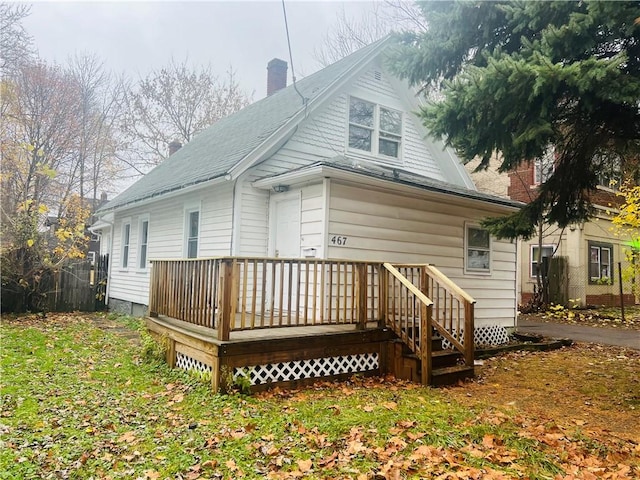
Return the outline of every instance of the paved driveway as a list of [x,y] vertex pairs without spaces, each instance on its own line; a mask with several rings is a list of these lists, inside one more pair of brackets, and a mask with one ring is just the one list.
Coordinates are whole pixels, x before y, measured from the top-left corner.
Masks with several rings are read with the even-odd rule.
[[640,350],[640,331],[600,327],[592,327],[588,326],[543,322],[539,321],[518,319],[518,330],[522,332],[530,332],[554,338],[568,338],[578,342],[585,342],[628,347]]

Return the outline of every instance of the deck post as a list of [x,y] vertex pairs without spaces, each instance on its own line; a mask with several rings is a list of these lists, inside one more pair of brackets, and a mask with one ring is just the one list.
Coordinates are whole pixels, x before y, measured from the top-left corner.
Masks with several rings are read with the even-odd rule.
[[388,275],[386,270],[383,264],[378,264],[377,266],[378,270],[379,286],[378,300],[379,304],[379,315],[378,326],[383,328],[386,324],[387,318],[387,310],[388,288]]
[[232,298],[234,265],[235,261],[228,258],[222,260],[220,278],[221,284],[220,321],[218,327],[218,340],[223,341],[229,341],[232,312]]
[[158,265],[151,262],[152,268],[151,268],[150,291],[150,298],[149,302],[148,315],[151,317],[158,317],[158,307],[157,303],[158,293],[158,288],[159,288],[157,279],[158,277],[157,269]]
[[471,367],[474,365],[474,303],[465,300],[465,321],[464,338],[465,362],[466,366]]
[[176,343],[175,339],[169,338],[167,340],[168,344],[167,345],[167,349],[165,353],[166,361],[170,368],[175,368],[176,364]]
[[366,264],[360,263],[355,265],[356,269],[356,290],[355,288],[357,323],[357,329],[362,330],[366,329],[367,317],[367,303],[366,272]]
[[431,328],[433,306],[421,303],[421,314],[420,337],[421,367],[421,383],[424,385],[430,385],[431,381],[432,365],[432,341]]

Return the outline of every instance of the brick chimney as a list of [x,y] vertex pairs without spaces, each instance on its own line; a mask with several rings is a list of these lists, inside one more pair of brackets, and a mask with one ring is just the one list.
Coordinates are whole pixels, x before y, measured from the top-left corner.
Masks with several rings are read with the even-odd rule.
[[175,153],[182,147],[182,143],[177,140],[173,140],[175,141],[170,142],[168,146],[169,152],[169,156],[173,155]]
[[287,72],[288,66],[287,62],[277,58],[273,58],[268,64],[267,68],[268,72],[267,79],[267,97],[287,86]]

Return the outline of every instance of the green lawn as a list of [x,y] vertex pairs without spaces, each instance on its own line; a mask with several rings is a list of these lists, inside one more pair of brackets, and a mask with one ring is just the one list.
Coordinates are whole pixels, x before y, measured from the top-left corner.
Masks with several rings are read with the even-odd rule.
[[274,391],[254,396],[212,394],[207,383],[144,356],[142,347],[119,335],[97,328],[90,318],[77,315],[53,315],[43,321],[34,317],[3,320],[1,335],[0,479],[55,478],[139,478],[143,479],[174,478],[354,478],[359,479],[442,478],[579,478],[589,467],[615,478],[632,478],[640,473],[639,448],[632,440],[596,438],[578,426],[568,429],[550,422],[538,424],[525,416],[480,403],[474,406],[452,400],[447,392],[388,379],[359,379],[337,384],[323,383],[304,390]]

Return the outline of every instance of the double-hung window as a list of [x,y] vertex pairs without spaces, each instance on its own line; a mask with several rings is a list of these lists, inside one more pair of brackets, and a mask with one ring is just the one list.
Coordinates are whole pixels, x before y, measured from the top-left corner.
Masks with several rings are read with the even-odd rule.
[[465,265],[466,271],[474,273],[490,273],[491,265],[491,242],[489,232],[479,227],[470,225],[466,225],[465,246]]
[[127,222],[122,224],[122,233],[121,256],[121,268],[128,268],[129,260],[130,243],[131,227],[131,222]]
[[544,258],[552,258],[555,247],[551,245],[543,245],[541,251],[539,245],[531,245],[530,264],[530,277],[537,277],[538,271],[540,271],[540,265],[544,263]]
[[611,284],[613,281],[612,270],[613,244],[589,242],[589,279],[590,283],[604,283]]
[[349,126],[348,145],[350,149],[358,150],[385,157],[399,159],[401,154],[402,132],[402,113],[398,111],[356,98],[351,97],[349,104]]
[[200,213],[199,209],[190,209],[186,211],[186,254],[187,258],[197,258],[198,256],[199,228],[200,220]]
[[149,237],[149,218],[141,218],[139,225],[139,246],[138,250],[139,254],[138,268],[143,269],[147,269],[148,236]]

